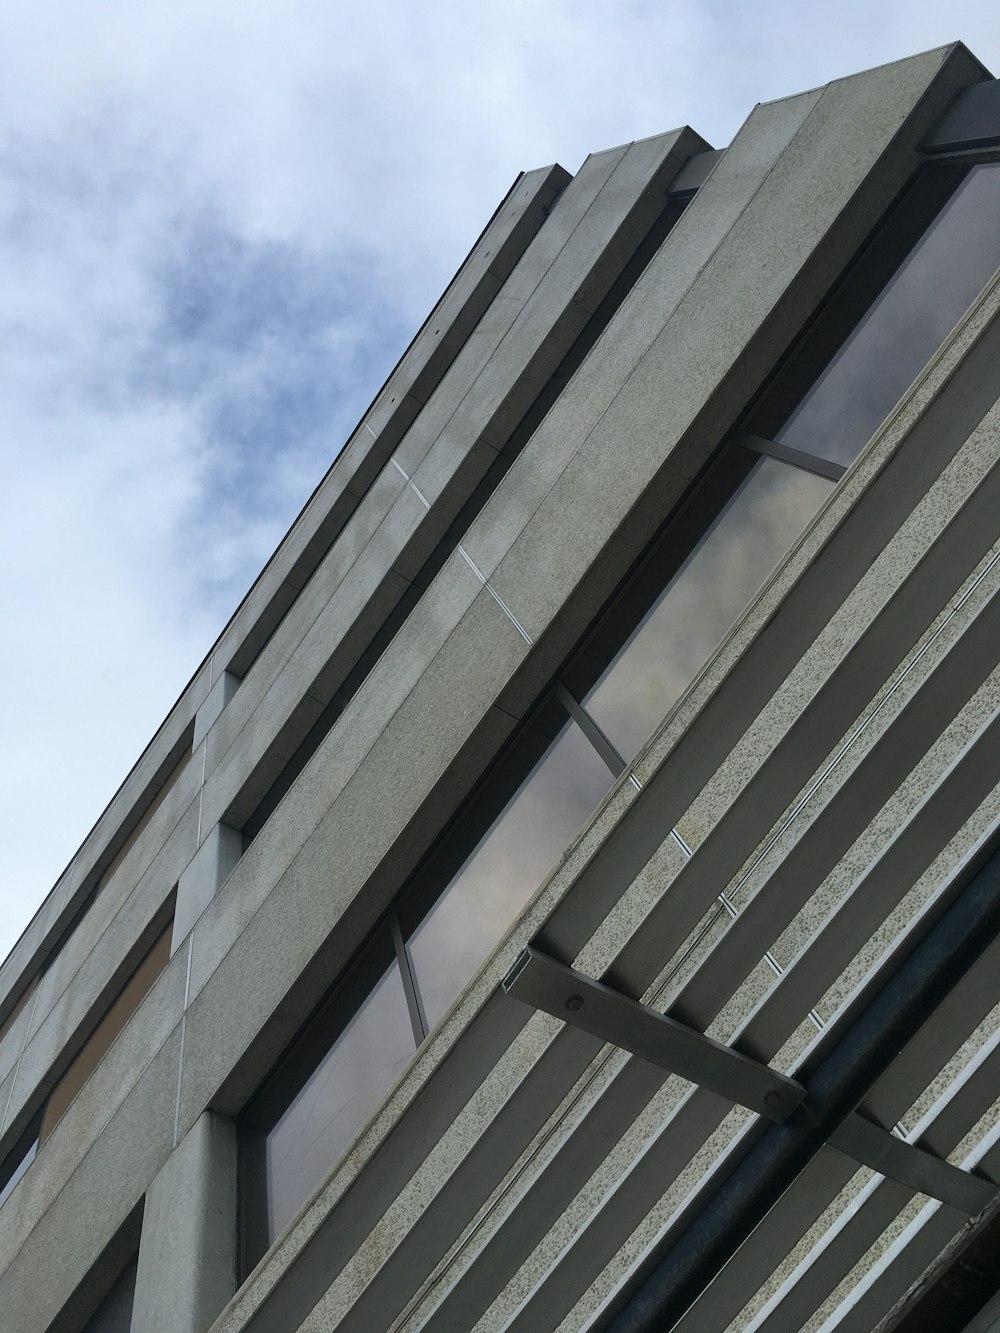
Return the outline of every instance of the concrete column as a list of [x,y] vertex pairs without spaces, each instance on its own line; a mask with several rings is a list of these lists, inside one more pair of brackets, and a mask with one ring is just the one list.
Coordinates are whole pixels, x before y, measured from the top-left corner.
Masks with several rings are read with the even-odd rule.
[[178,881],[171,949],[172,954],[188,934],[195,921],[234,869],[242,854],[243,839],[240,832],[220,823],[211,830]]
[[196,751],[210,729],[235,693],[240,683],[239,678],[228,671],[223,672],[196,712],[193,747]]
[[171,1155],[147,1191],[143,1216],[132,1321],[132,1333],[205,1333],[236,1289],[237,1187],[237,1135],[235,1122],[206,1110]]

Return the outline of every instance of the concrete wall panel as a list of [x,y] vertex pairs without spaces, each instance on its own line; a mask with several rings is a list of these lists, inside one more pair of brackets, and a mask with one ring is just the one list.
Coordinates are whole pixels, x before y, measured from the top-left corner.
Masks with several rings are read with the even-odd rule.
[[[498,287],[531,240],[570,178],[560,167],[551,167],[528,173],[515,186],[370,409],[338,459],[225,631],[214,651],[221,665],[242,676],[253,659],[240,649],[273,598],[284,599],[283,585],[301,589],[315,564],[384,465],[387,458],[488,307]],[[332,525],[326,518],[335,506],[341,511]]]
[[[604,545],[668,458],[672,461],[671,481],[703,462],[720,438],[699,421],[713,392],[718,394],[717,423],[724,431],[747,400],[718,392],[731,366],[738,365],[748,346],[844,208],[843,201],[864,185],[875,162],[880,160],[879,193],[888,201],[917,165],[912,142],[886,153],[886,143],[896,134],[908,108],[918,103],[943,60],[940,52],[894,66],[890,103],[877,71],[852,80],[850,92],[833,85],[823,93],[769,174],[766,190],[758,190],[674,316],[631,375],[628,394],[618,394],[565,472],[562,485],[550,492],[536,510],[517,549],[496,568],[496,590],[518,613],[531,637],[537,637]],[[753,374],[747,366],[743,389],[753,391],[771,368],[780,344],[771,341]],[[668,237],[659,259],[668,259],[673,237]],[[470,533],[470,551],[479,562],[478,546]],[[897,83],[904,76],[908,79],[905,99]],[[553,549],[553,530],[566,537]],[[530,467],[532,447],[524,455],[524,467]],[[548,576],[541,581],[533,571],[545,568]],[[920,134],[914,126],[908,135],[914,142]],[[823,292],[814,288],[810,295],[815,302]]]
[[[40,1211],[34,1198],[7,1217],[0,1243],[0,1307],[18,1333],[43,1333],[78,1288],[143,1195],[146,1186],[166,1160],[172,1148],[173,1112],[180,1039],[175,1033],[143,1069],[136,1086],[66,1180]],[[41,1166],[41,1156],[4,1205],[5,1213]],[[3,1236],[22,1242],[13,1258]]]
[[[469,532],[470,555],[450,557],[218,894],[200,890],[192,930],[5,1203],[0,1240],[0,1305],[29,1333],[62,1316],[129,1223],[148,1187],[153,1205],[183,1173],[185,1133],[212,1110],[237,1114],[464,799],[687,481],[718,446],[918,163],[916,145],[952,95],[982,73],[965,51],[951,47],[755,111]],[[665,984],[670,948],[707,917],[720,886],[739,877],[749,919],[767,919],[780,959],[792,965],[836,892],[817,843],[830,810],[840,836],[858,822],[868,865],[959,756],[987,754],[985,693],[964,675],[944,714],[967,708],[919,757],[907,727],[934,702],[907,685],[803,821],[773,848],[775,882],[800,853],[819,886],[806,906],[743,874],[756,847],[946,608],[985,555],[995,503],[995,420],[949,369],[945,352],[635,762],[643,790],[620,783],[359,1140],[220,1324],[229,1333],[305,1327],[386,1328],[428,1279],[436,1286],[429,1326],[531,1320],[551,1282],[547,1319],[568,1315],[630,1235],[666,1224],[704,1169],[717,1169],[728,1145],[709,1136],[726,1107],[641,1075],[620,1055],[596,1064],[600,1045],[505,1001],[497,984],[523,942],[538,940],[600,973],[610,965],[633,992]],[[346,676],[658,214],[675,172],[704,143],[685,131],[594,156],[540,224],[564,181],[551,171],[516,189],[444,299],[395,375],[74,864],[0,983],[16,989],[89,886],[201,707],[205,744],[114,874],[42,987],[21,1064],[0,1050],[6,1141],[19,1131],[138,954],[184,871],[205,890],[191,856],[227,814],[245,817]],[[771,973],[709,922],[713,959],[692,952],[672,991],[726,1039],[775,984]],[[172,1202],[147,1232],[141,1310],[179,1312],[161,1275],[171,1259]],[[925,653],[920,670],[944,687],[982,637],[971,599],[951,654]],[[289,610],[243,686],[221,705],[207,691],[226,666],[248,660]],[[592,1223],[584,1202],[546,1217],[587,1172],[592,1203],[614,1190],[617,1211]],[[697,855],[687,862],[663,822],[679,822]],[[594,1126],[635,1118],[611,1149]],[[964,348],[970,365],[992,347],[990,330]],[[37,1275],[52,1253],[64,1260],[40,1295]],[[884,802],[896,769],[911,785]],[[292,1291],[305,1273],[319,1305]],[[182,1239],[198,1267],[196,1225]],[[154,1230],[171,1251],[155,1260]],[[727,958],[733,976],[710,982]],[[388,461],[394,448],[411,486]]]
[[482,591],[480,582],[457,553],[449,560],[394,642],[392,655],[387,654],[368,677],[346,711],[340,725],[324,743],[295,783],[295,799],[282,804],[245,854],[230,882],[195,930],[191,984],[194,997],[313,832],[419,680],[421,675]]
[[[78,1016],[90,1008],[82,993],[74,989],[81,974],[111,966],[120,967],[124,958],[134,954],[141,938],[146,938],[155,921],[163,923],[163,909],[183,869],[188,865],[197,850],[198,798],[189,799],[178,819],[176,809],[162,809],[133,849],[140,864],[151,851],[151,859],[134,882],[131,878],[131,853],[107,888],[99,894],[50,970],[41,980],[31,1028],[33,1038],[58,1005]],[[62,1031],[58,1040],[61,1045],[70,1035]],[[178,793],[178,805],[182,805],[185,794]],[[104,972],[104,985],[108,984],[111,974]]]
[[[219,956],[220,941],[215,940],[208,960],[201,951],[201,936],[213,929],[218,913],[211,911],[196,925],[184,1097],[185,1112],[206,1094],[206,1084],[189,1093],[199,1057],[195,1052],[200,1041],[231,1065],[233,1052],[246,1047],[281,1002],[291,977],[300,975],[342,916],[348,917],[348,938],[341,946],[345,962],[401,885],[372,876],[375,871],[489,706],[497,675],[513,670],[528,648],[487,593],[482,591],[382,732],[376,743],[225,958],[207,975],[204,962]],[[251,957],[257,958],[252,993],[241,993],[239,1003],[220,1011],[219,1004]],[[309,767],[318,774],[335,735],[322,746]],[[221,896],[240,891],[238,870]],[[215,1065],[214,1078],[226,1067],[224,1063]],[[328,978],[337,974],[332,967],[323,968]]]
[[[593,296],[607,288],[626,257],[621,233],[635,236],[647,227],[661,209],[666,186],[681,164],[675,150],[681,137],[690,151],[694,136],[668,135],[588,160],[513,273],[504,293],[513,289],[525,303],[519,315],[512,309],[510,327],[497,329],[498,346],[481,371],[476,368],[483,349],[471,343],[456,360],[428,408],[405,437],[399,455],[404,473],[419,465],[435,507],[430,520],[423,503],[410,488],[403,492],[364,548],[363,570],[367,580],[377,579],[385,561],[414,574],[416,566],[406,547],[425,555],[489,465],[490,453],[474,454],[474,444],[486,431],[500,444],[564,354],[588,317],[572,296],[585,279]],[[267,705],[282,717],[281,695],[300,700],[305,692],[329,698],[349,666],[327,669],[320,687],[293,674],[275,680],[274,697]],[[212,781],[206,803],[209,826],[218,817],[241,820],[249,813],[247,796],[235,804],[233,769]],[[333,605],[316,620],[309,642],[329,650],[333,639],[326,623],[335,621],[341,636],[356,614]],[[224,737],[232,736],[253,696],[236,697],[224,720]],[[248,776],[260,761],[259,748],[245,754],[245,745],[235,772]],[[448,402],[451,419],[435,444],[437,402]],[[375,589],[367,584],[361,594],[367,611],[378,604]],[[499,427],[497,413],[514,413]],[[446,488],[455,495],[450,504],[443,503]],[[253,795],[258,800],[262,783],[254,782]],[[560,333],[561,309],[569,320]],[[282,650],[274,643],[271,659]],[[591,272],[600,259],[600,274]],[[266,762],[269,775],[276,765]]]
[[[517,181],[373,406],[374,435],[382,434],[400,414],[397,402],[415,393],[417,406],[428,397],[516,263],[570,177],[559,167],[549,167],[530,172]],[[193,680],[129,778],[89,836],[71,867],[74,891],[89,875],[106,842],[192,720],[224,666],[222,658],[235,652],[243,635],[251,633],[257,617],[267,617],[267,599],[280,604],[279,617],[294,599],[294,592],[306,581],[299,569],[316,565],[311,551],[332,502],[320,487],[282,548],[275,569],[270,567]],[[61,924],[70,909],[62,879],[0,970],[0,997],[17,984],[25,969],[32,969],[50,931]],[[362,425],[357,438],[364,438],[366,452],[371,453],[372,432]],[[342,477],[336,476],[329,483],[335,499],[342,489]],[[336,534],[332,531],[320,533],[320,545],[324,550]],[[361,496],[348,495],[344,522]]]

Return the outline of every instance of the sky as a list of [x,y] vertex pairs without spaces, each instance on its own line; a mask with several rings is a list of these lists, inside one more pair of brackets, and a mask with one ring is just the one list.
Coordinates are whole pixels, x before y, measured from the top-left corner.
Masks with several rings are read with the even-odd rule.
[[992,70],[1000,72],[1000,7],[992,0],[847,0],[817,7],[793,0],[482,0],[476,5],[375,0],[360,6],[292,0],[52,0],[46,5],[6,5],[0,19],[0,718],[0,959],[6,954],[147,743],[518,173],[555,161],[575,172],[587,153],[689,124],[717,147],[729,142],[754,104],[961,38]]

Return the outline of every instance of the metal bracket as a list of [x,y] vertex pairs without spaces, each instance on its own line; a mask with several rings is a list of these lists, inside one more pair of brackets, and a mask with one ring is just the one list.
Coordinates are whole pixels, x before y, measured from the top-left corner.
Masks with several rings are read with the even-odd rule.
[[[802,1084],[588,977],[529,946],[518,958],[502,984],[504,992],[571,1025],[781,1124],[802,1104],[808,1090]],[[997,1186],[897,1137],[857,1112],[850,1113],[831,1133],[826,1142],[856,1161],[919,1192],[975,1216],[994,1199]]]
[[665,1069],[779,1123],[786,1120],[806,1095],[803,1085],[673,1019],[660,1014],[528,947],[516,962],[502,984],[504,992]]
[[761,454],[793,465],[835,482],[841,478],[847,470],[845,466],[806,452],[757,435],[743,430],[734,437],[734,442],[755,453]]
[[828,1144],[878,1173],[973,1217],[991,1203],[998,1192],[993,1183],[966,1171],[914,1144],[909,1144],[857,1112],[852,1112],[828,1137]]

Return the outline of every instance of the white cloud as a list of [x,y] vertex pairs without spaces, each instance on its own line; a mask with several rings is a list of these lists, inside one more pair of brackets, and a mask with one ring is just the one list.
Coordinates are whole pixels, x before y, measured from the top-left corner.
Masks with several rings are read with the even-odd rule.
[[587,152],[687,123],[722,144],[756,103],[961,36],[988,62],[1000,62],[1000,23],[992,4],[859,4],[819,8],[781,2],[493,0],[463,9],[434,0],[418,6],[375,0],[363,6],[266,0],[64,3],[7,7],[0,46],[0,421],[4,651],[2,807],[7,821],[0,857],[4,952],[120,781],[518,170],[558,159],[573,171]]

